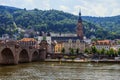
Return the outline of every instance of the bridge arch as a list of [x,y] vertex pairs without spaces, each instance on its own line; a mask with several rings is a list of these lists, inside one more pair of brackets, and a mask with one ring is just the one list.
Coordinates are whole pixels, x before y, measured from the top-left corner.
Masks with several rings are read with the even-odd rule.
[[28,62],[29,62],[29,58],[28,51],[25,49],[21,50],[21,52],[19,54],[19,63]]
[[39,53],[37,51],[33,51],[35,52],[32,54],[32,61],[37,61],[39,58]]
[[1,63],[4,64],[14,64],[15,58],[14,60],[14,55],[11,49],[9,48],[4,48],[1,52],[1,56],[2,60]]

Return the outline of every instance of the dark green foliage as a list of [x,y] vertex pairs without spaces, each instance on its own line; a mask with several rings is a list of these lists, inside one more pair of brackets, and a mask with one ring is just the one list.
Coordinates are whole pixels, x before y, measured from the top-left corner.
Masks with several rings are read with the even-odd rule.
[[85,48],[85,51],[84,52],[88,54],[90,53],[89,49]]
[[97,48],[94,46],[91,47],[91,52],[94,54],[98,53],[97,52]]
[[[6,6],[4,7],[5,6],[0,6],[0,31],[1,35],[5,33],[11,34],[9,33],[15,34],[14,26],[13,24],[14,22],[17,26],[17,28],[28,29],[32,28],[33,29],[36,31],[40,31],[49,32],[47,31],[56,32],[70,32],[74,33],[75,31],[75,29],[77,21],[77,16],[72,15],[72,14],[62,12],[64,11],[50,10],[44,11],[36,9],[32,10],[20,9],[15,8],[9,7],[6,8]],[[10,10],[8,9],[10,8]]]
[[103,48],[102,47],[101,54],[105,54],[106,52],[107,51]]
[[76,54],[79,54],[79,50],[80,51],[78,47],[76,50]]
[[113,48],[112,47],[109,51],[110,55],[114,55],[115,53],[115,52]]
[[62,48],[61,52],[64,54],[65,52],[65,48]]
[[95,36],[98,37],[96,38],[101,37],[103,40],[104,38],[111,39],[120,38],[120,23],[119,25],[120,21],[120,15],[116,16],[108,17],[95,17],[85,16],[84,15],[83,20],[87,21],[91,23],[93,23],[98,26],[102,28],[100,29],[104,29],[102,31],[100,30],[97,31],[100,35]]
[[[18,33],[18,28],[20,28],[24,30],[32,28],[33,29],[36,31],[42,31],[46,32],[51,31],[49,32],[54,32],[61,33],[59,32],[68,33],[74,33],[76,32],[76,28],[78,16],[73,15],[68,13],[62,12],[64,11],[52,10],[46,10],[44,11],[36,9],[32,10],[21,9],[17,8],[4,6],[0,6],[0,35],[7,33],[11,35],[14,34]],[[119,25],[120,20],[120,16],[110,17],[101,18],[99,17],[90,17],[86,16],[88,17],[82,17],[83,21],[84,31],[85,36],[88,38],[93,38],[94,36],[99,39],[113,39],[118,38],[120,37],[119,32],[120,34],[120,23]]]
[[120,55],[120,47],[118,50],[118,55]]
[[70,54],[73,55],[74,55],[74,49],[72,48],[68,49],[70,50]]

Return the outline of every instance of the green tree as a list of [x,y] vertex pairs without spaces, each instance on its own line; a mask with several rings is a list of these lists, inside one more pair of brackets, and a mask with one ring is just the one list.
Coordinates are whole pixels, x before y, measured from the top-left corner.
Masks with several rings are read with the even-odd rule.
[[74,49],[72,48],[68,49],[70,50],[70,54],[73,55],[74,53]]
[[90,52],[86,47],[84,51],[84,52],[88,54],[90,53]]
[[115,53],[113,48],[110,48],[109,53],[111,56],[114,56]]
[[108,49],[106,52],[107,53],[105,54],[110,56],[110,51]]
[[46,36],[43,36],[43,40],[46,40]]
[[98,53],[97,52],[97,48],[94,46],[91,47],[91,52],[94,54]]
[[102,47],[101,54],[105,54],[106,50],[103,48]]
[[101,54],[101,50],[97,50],[97,53],[100,54]]
[[76,54],[79,54],[79,48],[76,49]]
[[118,50],[118,55],[120,55],[120,47]]
[[[64,11],[52,10],[45,10],[45,11],[37,9],[30,10],[22,9],[15,8],[2,6],[1,8],[0,6],[0,35],[4,34],[6,33],[11,35],[16,34],[17,34],[17,29],[21,29],[21,31],[18,32],[20,32],[29,28],[29,26],[36,31],[41,31],[48,32],[46,31],[56,32],[75,33],[76,29],[75,28],[78,16],[72,15],[68,13],[62,12]],[[87,38],[92,38],[94,42],[97,39],[112,39],[119,38],[120,36],[120,26],[119,22],[120,16],[118,16],[120,15],[107,18],[109,17],[89,17],[85,16],[82,18],[84,18],[83,22],[85,35]],[[15,24],[12,23],[15,22]],[[93,37],[95,36],[96,38]]]
[[65,53],[65,48],[63,47],[61,51],[64,55]]
[[118,53],[115,49],[114,51],[114,56],[117,57],[118,55]]

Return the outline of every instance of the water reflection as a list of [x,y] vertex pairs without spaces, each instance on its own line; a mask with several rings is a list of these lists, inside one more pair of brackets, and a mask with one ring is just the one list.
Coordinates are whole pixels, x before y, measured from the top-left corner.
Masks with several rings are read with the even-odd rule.
[[0,66],[0,79],[10,80],[23,79],[27,79],[27,80],[31,79],[36,80],[34,79],[45,80],[119,80],[120,72],[120,64],[116,64],[100,63],[64,63],[60,64],[56,62],[57,63],[41,62],[35,62],[33,63],[28,63],[10,66]]

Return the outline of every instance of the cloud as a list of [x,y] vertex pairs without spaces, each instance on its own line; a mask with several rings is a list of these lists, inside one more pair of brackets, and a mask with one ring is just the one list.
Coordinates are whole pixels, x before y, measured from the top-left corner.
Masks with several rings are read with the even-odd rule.
[[21,8],[32,9],[36,8],[44,10],[53,9],[62,10],[66,12],[72,13],[73,14],[78,15],[79,10],[81,7],[82,15],[85,16],[109,16],[120,15],[120,4],[119,6],[120,0],[0,0],[0,5],[4,5],[16,7]]
[[45,9],[50,9],[50,0],[43,0],[42,5],[44,8]]
[[107,14],[108,9],[101,5],[97,5],[93,10],[95,14],[95,15],[104,16]]
[[111,16],[116,15],[120,15],[120,8],[116,8],[118,9],[113,10]]
[[38,0],[21,0],[23,1],[19,0],[0,0],[0,5],[15,6],[13,7],[23,8],[32,9],[36,8],[43,9],[50,9],[50,0],[40,0],[42,1]]
[[119,6],[120,1],[118,0],[103,0],[105,1],[101,0],[95,0],[97,1],[93,0],[85,0],[80,2],[83,4],[79,5],[81,4],[74,5],[73,9],[72,7],[73,11],[72,13],[76,15],[78,14],[79,8],[81,8],[82,12],[83,15],[86,16],[84,15],[91,16],[112,16],[120,14],[120,7],[119,9],[120,5]]
[[72,14],[77,15],[78,15],[79,11],[83,12],[87,11],[87,8],[83,6],[77,5],[76,4],[73,8]]
[[0,4],[0,5],[13,6],[13,7],[24,8],[29,8],[27,7],[31,8],[34,7],[34,0],[21,0],[23,1],[19,0],[0,0],[0,2],[3,2],[1,3]]
[[24,0],[24,2],[25,4],[23,5],[27,6],[27,9],[32,9],[36,8],[44,10],[46,10],[50,9],[50,0],[44,0],[42,1],[38,0],[34,0],[28,1],[30,0]]
[[69,7],[62,5],[60,5],[60,9],[64,11],[68,11],[69,9]]

